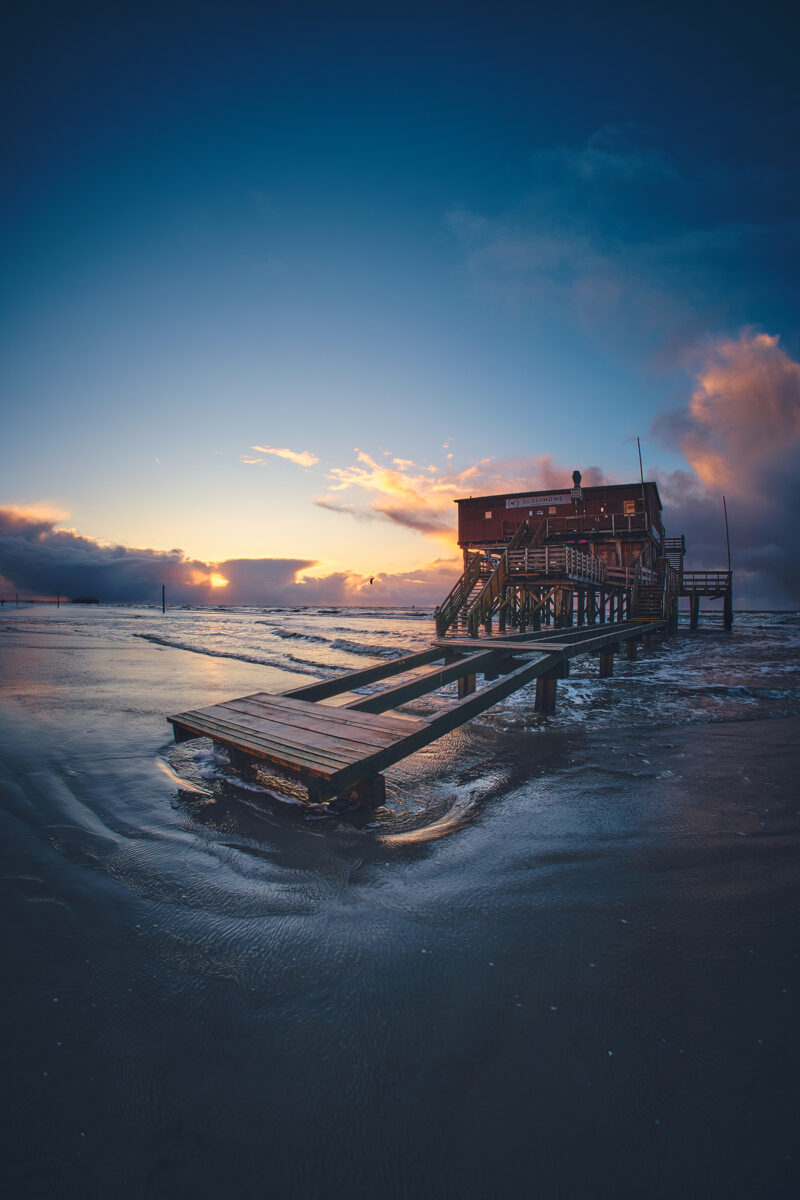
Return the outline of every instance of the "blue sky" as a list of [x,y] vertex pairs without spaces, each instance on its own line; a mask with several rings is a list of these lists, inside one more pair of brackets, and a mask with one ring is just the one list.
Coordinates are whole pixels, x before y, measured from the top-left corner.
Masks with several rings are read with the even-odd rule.
[[[3,56],[6,122],[2,308],[3,435],[0,506],[50,513],[54,529],[73,528],[86,539],[163,552],[179,546],[192,561],[303,560],[319,579],[382,573],[387,600],[401,596],[408,573],[439,582],[453,539],[397,517],[397,496],[439,520],[464,474],[486,458],[477,479],[496,490],[507,478],[552,486],[550,473],[595,466],[613,480],[636,477],[635,435],[678,520],[695,524],[698,552],[714,553],[709,514],[725,489],[749,541],[740,548],[754,597],[770,591],[769,572],[779,571],[784,598],[796,584],[763,556],[764,531],[746,507],[746,495],[759,495],[765,527],[782,529],[777,559],[786,559],[792,523],[768,515],[770,472],[797,472],[797,151],[800,117],[794,57],[798,21],[776,6],[572,6],[433,4],[32,5],[12,14]],[[712,375],[727,390],[700,431],[731,468],[708,474],[691,399]],[[740,456],[767,412],[772,434],[756,463]],[[743,377],[769,379],[769,398],[740,389]],[[318,460],[308,466],[270,452],[285,448]],[[364,470],[355,448],[396,477]],[[685,511],[686,480],[696,487],[696,504]]]

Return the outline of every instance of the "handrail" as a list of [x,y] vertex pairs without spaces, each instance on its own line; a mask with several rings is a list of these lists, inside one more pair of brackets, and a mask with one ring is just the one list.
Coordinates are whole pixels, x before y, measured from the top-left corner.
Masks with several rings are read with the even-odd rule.
[[682,592],[706,590],[711,586],[716,590],[727,591],[731,586],[732,572],[725,570],[718,571],[685,571],[682,576],[681,587]]
[[523,550],[512,551],[508,556],[508,564],[509,574],[566,575],[577,580],[602,584],[609,576],[609,570],[603,562],[570,546],[556,545],[534,549],[527,547]]
[[493,610],[495,602],[502,593],[502,589],[508,577],[510,556],[529,535],[528,523],[525,519],[518,528],[502,554],[495,569],[473,602],[466,616],[466,620],[471,636],[477,636],[477,627]]
[[483,560],[481,554],[473,554],[468,557],[468,561],[463,572],[441,605],[434,610],[434,617],[437,636],[443,636],[455,619],[481,574],[483,566]]

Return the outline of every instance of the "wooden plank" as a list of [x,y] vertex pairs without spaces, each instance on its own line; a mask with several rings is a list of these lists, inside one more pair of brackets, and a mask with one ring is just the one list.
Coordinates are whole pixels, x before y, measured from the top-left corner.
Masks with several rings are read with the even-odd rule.
[[295,701],[260,690],[252,696],[245,696],[246,700],[258,700],[269,712],[278,714],[278,720],[287,720],[291,715],[291,724],[295,724],[295,719],[301,723],[310,712],[315,722],[324,722],[332,728],[340,726],[351,729],[356,728],[367,731],[376,731],[391,737],[402,737],[409,732],[409,725],[417,725],[422,719],[417,716],[407,716],[403,714],[375,715],[368,713],[353,713],[347,706],[334,708],[328,704],[319,704],[305,700]]
[[[305,713],[296,713],[289,710],[282,710],[277,706],[266,706],[246,697],[239,700],[230,701],[220,707],[228,711],[245,713],[261,722],[279,722],[300,732],[324,732],[331,736],[337,737],[367,745],[381,745],[397,736],[393,731],[377,729],[369,729],[357,723],[348,724],[346,719],[334,721],[327,720],[325,712],[317,716],[318,705],[310,705],[311,712]],[[338,709],[337,711],[346,718],[348,710]]]
[[260,736],[233,728],[229,723],[203,718],[185,724],[176,718],[168,718],[177,729],[186,729],[198,736],[207,736],[226,745],[230,745],[243,752],[283,767],[300,775],[309,774],[325,780],[332,778],[342,766],[339,760],[327,759],[319,755],[295,753],[296,747],[287,747],[284,742],[271,740],[266,736]]
[[278,694],[260,692],[250,695],[247,699],[256,699],[274,709],[278,709],[281,713],[294,712],[299,714],[311,711],[321,719],[328,720],[334,723],[344,722],[349,725],[359,725],[365,728],[383,730],[390,733],[397,732],[404,734],[408,732],[408,723],[420,719],[403,715],[373,715],[365,713],[353,713],[346,708],[318,705],[308,701],[295,699]]
[[322,750],[347,761],[382,748],[396,739],[396,735],[385,735],[367,740],[352,736],[346,736],[337,731],[333,732],[326,728],[302,727],[285,723],[278,718],[266,718],[230,709],[223,713],[208,714],[215,719],[229,722],[258,735],[264,735],[284,741],[288,745],[292,745],[311,750]]
[[329,746],[321,744],[316,745],[309,740],[297,740],[296,731],[291,731],[288,737],[285,728],[264,723],[256,726],[237,716],[230,717],[205,711],[194,713],[185,714],[182,719],[172,719],[182,727],[216,731],[213,736],[219,737],[224,729],[242,745],[255,745],[276,747],[291,753],[299,760],[337,767],[356,760],[364,754],[374,752],[378,747],[363,747],[360,751],[352,748],[349,752],[345,743]]
[[433,650],[428,650],[342,674],[330,679],[288,690],[282,695],[308,701],[318,701],[351,689],[402,673],[416,666],[425,665],[442,656]]
[[[243,723],[255,729],[269,727],[271,733],[277,735],[278,731],[290,741],[306,742],[310,745],[325,745],[333,749],[338,745],[343,748],[352,747],[359,753],[368,753],[380,748],[397,739],[398,734],[377,730],[366,731],[359,725],[348,726],[344,724],[334,726],[323,720],[315,723],[313,719],[315,714],[309,714],[302,724],[291,713],[284,719],[278,712],[267,714],[252,711],[252,706],[243,709],[238,702],[230,702],[224,706],[225,712],[242,714]],[[231,716],[232,721],[239,717]]]

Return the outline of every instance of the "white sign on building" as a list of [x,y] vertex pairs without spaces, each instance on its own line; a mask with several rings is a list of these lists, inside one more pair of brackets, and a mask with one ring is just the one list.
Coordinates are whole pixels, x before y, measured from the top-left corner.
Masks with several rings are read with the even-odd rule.
[[511,498],[507,498],[506,503],[506,509],[544,507],[555,505],[568,504],[572,501],[569,493],[555,493],[553,494]]

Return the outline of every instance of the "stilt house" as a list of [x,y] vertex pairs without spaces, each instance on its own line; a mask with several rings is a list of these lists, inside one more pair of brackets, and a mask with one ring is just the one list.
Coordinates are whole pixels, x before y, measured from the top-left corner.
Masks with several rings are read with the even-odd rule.
[[508,493],[458,499],[458,540],[464,556],[464,573],[435,615],[440,635],[451,627],[461,627],[476,636],[480,624],[490,630],[493,617],[497,614],[501,628],[538,628],[543,624],[580,624],[664,614],[665,582],[677,598],[683,539],[666,540],[661,515],[662,507],[657,485],[653,482],[582,487],[580,472],[574,471],[571,488]]

